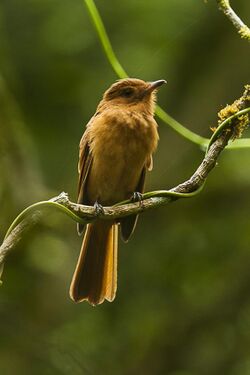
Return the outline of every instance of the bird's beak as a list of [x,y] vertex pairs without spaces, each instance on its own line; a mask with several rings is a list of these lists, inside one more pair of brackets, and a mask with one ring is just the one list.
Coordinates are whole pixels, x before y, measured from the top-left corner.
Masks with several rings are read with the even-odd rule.
[[150,82],[149,81],[149,85],[146,91],[149,93],[153,92],[156,89],[164,84],[168,83],[167,82],[166,80],[156,80],[158,81]]

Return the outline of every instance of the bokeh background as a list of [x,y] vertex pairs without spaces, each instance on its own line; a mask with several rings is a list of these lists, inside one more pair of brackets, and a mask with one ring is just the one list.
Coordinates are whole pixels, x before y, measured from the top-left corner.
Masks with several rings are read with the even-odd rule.
[[[76,232],[75,223],[60,213],[48,210],[42,223],[28,234],[8,259],[3,277],[4,284],[0,289],[0,373],[8,375],[129,374],[210,375],[248,375],[250,370],[250,150],[224,151],[217,167],[211,174],[201,195],[143,214],[140,218],[136,232],[129,244],[120,243],[118,292],[115,301],[94,308],[85,303],[76,305],[69,299],[68,290],[81,242]],[[14,218],[22,209],[37,201],[50,198],[66,190],[73,201],[76,197],[78,144],[85,125],[93,113],[103,92],[116,78],[104,55],[83,0],[0,0],[0,239]],[[216,112],[242,94],[244,84],[249,83],[249,44],[239,37],[234,28],[218,9],[215,1],[190,0],[118,1],[96,0],[117,55],[130,76],[148,80],[167,79],[169,84],[160,90],[159,103],[175,118],[202,136],[210,137],[210,126],[216,124]],[[155,167],[147,180],[147,191],[172,187],[188,178],[204,156],[197,146],[184,139],[158,120],[161,141],[155,159]],[[232,4],[245,21],[250,23],[250,1],[238,0]]]

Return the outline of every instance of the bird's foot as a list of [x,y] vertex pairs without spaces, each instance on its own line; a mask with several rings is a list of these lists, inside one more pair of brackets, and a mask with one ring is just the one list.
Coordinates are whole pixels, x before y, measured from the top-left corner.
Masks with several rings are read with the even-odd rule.
[[132,194],[131,201],[132,203],[139,202],[141,209],[143,206],[143,197],[141,193],[139,192],[135,192]]
[[101,215],[102,214],[104,214],[104,210],[102,205],[96,201],[94,204],[95,214],[97,217]]

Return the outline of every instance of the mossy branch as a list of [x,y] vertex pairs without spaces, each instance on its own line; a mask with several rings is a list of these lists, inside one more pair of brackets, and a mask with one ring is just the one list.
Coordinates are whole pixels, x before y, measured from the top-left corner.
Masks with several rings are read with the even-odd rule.
[[246,86],[245,90],[241,98],[235,101],[231,106],[227,106],[218,113],[219,119],[218,126],[215,130],[209,142],[205,156],[201,163],[194,173],[188,180],[169,190],[163,190],[145,193],[142,197],[143,199],[141,203],[132,203],[129,201],[120,202],[111,207],[103,207],[103,212],[97,216],[95,208],[91,206],[81,205],[71,202],[66,193],[62,193],[58,196],[50,200],[36,203],[26,209],[14,220],[6,234],[0,249],[0,277],[3,270],[3,264],[6,257],[10,252],[19,242],[25,233],[39,221],[42,215],[41,209],[53,207],[68,215],[74,221],[84,224],[92,221],[98,218],[104,220],[117,219],[134,214],[136,214],[164,205],[182,198],[190,198],[200,193],[205,183],[207,176],[216,164],[220,154],[225,148],[229,142],[240,136],[249,124],[250,100],[250,86]]
[[232,23],[237,30],[241,37],[250,41],[250,30],[248,26],[244,24],[242,20],[240,18],[234,11],[231,6],[229,0],[217,0],[217,2],[219,6],[219,8],[226,16]]

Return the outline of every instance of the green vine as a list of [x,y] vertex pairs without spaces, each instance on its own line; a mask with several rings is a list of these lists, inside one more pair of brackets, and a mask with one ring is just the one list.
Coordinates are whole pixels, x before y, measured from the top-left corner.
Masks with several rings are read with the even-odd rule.
[[75,221],[81,224],[85,224],[86,220],[83,219],[75,214],[70,210],[66,207],[62,205],[59,203],[51,201],[41,201],[36,203],[29,206],[25,209],[17,216],[8,229],[5,235],[4,240],[5,240],[16,226],[26,217],[35,211],[37,211],[42,208],[51,207],[53,207],[64,213]]
[[[95,4],[94,0],[84,0],[84,2],[88,11],[100,41],[105,54],[111,66],[116,74],[120,78],[124,78],[129,77],[125,70],[122,66],[117,57],[114,51],[103,22],[99,12]],[[185,127],[185,126],[181,124],[172,117],[164,110],[160,106],[156,106],[156,114],[160,119],[177,133],[189,141],[197,145],[204,151],[205,151],[209,142],[209,139],[201,136]],[[235,141],[233,147],[230,145],[227,147],[233,149],[250,148],[250,139],[243,139]]]

